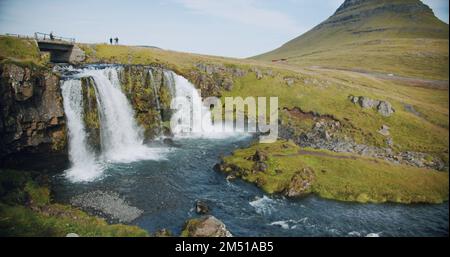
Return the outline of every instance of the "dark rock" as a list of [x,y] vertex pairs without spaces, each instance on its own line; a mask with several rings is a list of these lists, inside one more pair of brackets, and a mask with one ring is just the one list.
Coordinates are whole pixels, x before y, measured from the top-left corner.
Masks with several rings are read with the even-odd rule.
[[267,161],[268,157],[263,153],[261,151],[257,150],[253,156],[252,160],[256,162],[262,162]]
[[196,213],[199,214],[205,214],[209,213],[210,210],[208,205],[203,201],[198,200],[197,202],[196,200]]
[[0,64],[0,160],[14,154],[18,157],[27,154],[36,154],[42,156],[42,154],[49,154],[49,159],[53,153],[59,155],[67,154],[67,146],[66,123],[61,92],[59,84],[59,78],[47,69],[30,66],[24,67],[14,64]]

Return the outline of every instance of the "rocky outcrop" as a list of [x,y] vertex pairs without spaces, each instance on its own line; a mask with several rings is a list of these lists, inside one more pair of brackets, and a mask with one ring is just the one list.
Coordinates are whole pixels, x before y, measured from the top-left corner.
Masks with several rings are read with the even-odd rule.
[[206,202],[200,200],[199,199],[196,203],[195,209],[197,214],[203,214],[201,215],[209,213],[210,210],[209,207]]
[[171,92],[172,82],[163,68],[137,65],[125,65],[119,72],[119,78],[124,92],[127,96],[131,103],[135,112],[136,120],[144,129],[144,134],[146,139],[153,139],[155,136],[163,134],[170,135],[170,128],[164,125],[170,121],[171,113],[170,105],[172,97]]
[[190,237],[232,237],[232,235],[227,229],[224,223],[219,220],[213,216],[205,216],[200,218],[188,220],[185,225],[181,236]]
[[59,78],[50,71],[43,68],[32,66],[23,66],[10,63],[12,64],[0,64],[0,159],[3,165],[15,164],[10,162],[22,162],[18,157],[33,156],[45,156],[51,158],[50,154],[60,154],[66,157],[66,123],[63,105],[63,101],[59,85]]
[[100,119],[98,110],[97,105],[96,91],[95,90],[94,81],[91,77],[81,78],[83,100],[84,122],[87,135],[87,139],[88,143],[92,148],[98,152],[100,152]]
[[234,85],[234,79],[242,77],[247,75],[247,71],[232,65],[228,66],[223,64],[203,63],[199,63],[194,67],[196,68],[184,75],[201,90],[202,97],[216,96],[220,96],[222,90],[231,91]]
[[358,104],[361,108],[368,109],[376,108],[376,109],[381,115],[385,117],[389,117],[395,113],[395,111],[391,104],[389,102],[381,100],[374,100],[370,98],[363,96],[358,96],[360,97],[354,96],[349,96],[349,100],[354,104]]
[[292,177],[290,182],[284,193],[287,197],[298,197],[309,194],[311,192],[311,188],[313,184],[315,179],[315,175],[313,170],[309,168],[304,168],[300,171],[299,171]]
[[[355,142],[352,138],[347,137],[342,131],[344,126],[340,121],[329,116],[312,113],[305,113],[298,109],[284,110],[286,111],[290,121],[283,121],[279,127],[279,137],[284,139],[291,140],[301,147],[308,147],[316,149],[324,149],[341,153],[353,153],[364,156],[378,158],[398,164],[404,164],[417,167],[434,169],[439,170],[447,170],[445,162],[438,157],[423,153],[410,151],[406,152],[394,152],[393,148],[395,141],[391,136],[390,129],[387,125],[383,125],[378,132],[382,135],[386,137],[386,147],[379,147]],[[300,121],[302,125],[311,123],[312,126],[299,129]]]

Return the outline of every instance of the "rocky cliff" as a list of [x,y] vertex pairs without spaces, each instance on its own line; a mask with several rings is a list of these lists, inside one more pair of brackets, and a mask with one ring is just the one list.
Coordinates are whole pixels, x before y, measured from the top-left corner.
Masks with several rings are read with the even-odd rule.
[[27,66],[10,63],[0,65],[0,136],[0,165],[17,165],[22,166],[24,158],[46,157],[50,158],[54,154],[65,156],[66,150],[66,124],[61,93],[59,86],[59,78],[49,70],[31,65]]

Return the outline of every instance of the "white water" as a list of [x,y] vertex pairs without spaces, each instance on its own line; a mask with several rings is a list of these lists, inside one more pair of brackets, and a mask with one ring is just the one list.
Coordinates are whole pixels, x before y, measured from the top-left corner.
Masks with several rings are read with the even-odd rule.
[[172,72],[169,75],[166,72],[164,76],[172,78],[174,85],[170,87],[174,89],[174,93],[177,110],[175,114],[178,119],[178,123],[174,126],[172,124],[172,132],[178,137],[221,139],[229,137],[244,136],[248,135],[244,133],[244,129],[226,130],[225,131],[223,123],[213,124],[211,110],[203,104],[201,96],[195,87],[187,79]]
[[89,148],[86,140],[87,134],[86,136],[85,125],[82,118],[83,110],[83,102],[81,86],[81,80],[70,80],[68,81],[64,81],[62,85],[62,91],[64,107],[67,119],[70,140],[69,143],[69,156],[71,163],[71,168],[66,171],[66,174],[69,179],[76,182],[92,180],[101,175],[103,169],[101,165],[97,162],[93,153]]
[[134,112],[126,97],[122,91],[116,68],[107,68],[100,70],[87,70],[81,75],[90,76],[94,79],[97,97],[101,126],[101,142],[103,151],[102,155],[105,160],[109,162],[116,162],[125,163],[148,159],[157,159],[161,157],[156,151],[143,145],[142,129],[136,123],[134,119]]
[[[67,114],[68,120],[70,147],[69,153],[72,166],[67,172],[67,177],[73,181],[90,181],[100,176],[104,169],[102,164],[111,163],[128,163],[141,160],[156,160],[163,159],[163,155],[167,150],[159,148],[149,148],[143,144],[142,130],[136,123],[134,119],[134,112],[126,97],[122,92],[116,68],[106,68],[101,70],[87,69],[81,70],[76,79],[65,81],[63,84],[64,107]],[[80,77],[92,77],[95,83],[95,88],[100,121],[101,148],[102,152],[98,159],[89,148],[86,138],[85,125],[83,121],[83,101]]]

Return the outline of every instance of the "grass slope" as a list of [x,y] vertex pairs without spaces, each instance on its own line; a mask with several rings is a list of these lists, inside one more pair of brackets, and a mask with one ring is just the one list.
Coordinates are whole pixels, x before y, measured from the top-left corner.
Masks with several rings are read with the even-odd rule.
[[[416,168],[400,165],[395,165],[384,161],[345,154],[338,154],[326,151],[307,149],[301,149],[293,143],[284,141],[279,141],[273,144],[256,144],[246,149],[238,150],[223,159],[226,165],[234,165],[245,171],[240,177],[245,180],[256,184],[268,193],[280,193],[287,189],[293,175],[298,171],[306,167],[312,168],[316,178],[312,186],[311,192],[325,198],[346,201],[355,201],[363,203],[371,202],[376,203],[388,202],[405,203],[440,203],[448,200],[449,186],[449,178],[448,173]],[[254,162],[248,159],[255,154],[256,149],[268,155],[268,169],[264,172],[252,173]],[[307,150],[307,153],[301,153],[300,150]]]
[[407,76],[444,80],[448,80],[449,73],[448,58],[449,40],[448,25],[436,18],[430,8],[417,0],[396,0],[392,1],[380,0],[364,1],[360,4],[340,9],[327,20],[301,36],[270,52],[254,57],[254,59],[267,61],[284,58],[288,59],[289,64],[301,66],[319,66],[369,70],[386,73],[392,73]]

